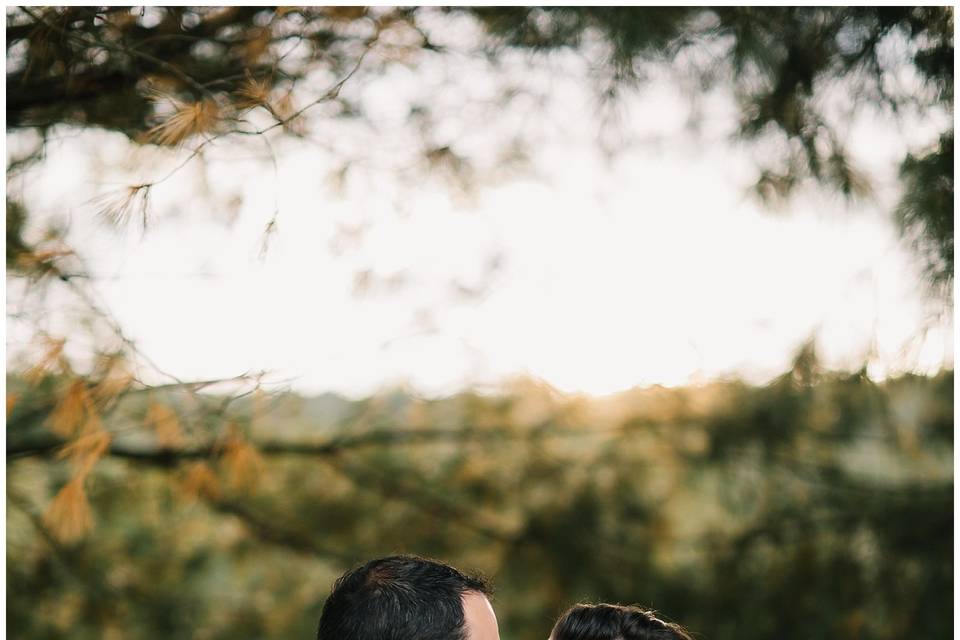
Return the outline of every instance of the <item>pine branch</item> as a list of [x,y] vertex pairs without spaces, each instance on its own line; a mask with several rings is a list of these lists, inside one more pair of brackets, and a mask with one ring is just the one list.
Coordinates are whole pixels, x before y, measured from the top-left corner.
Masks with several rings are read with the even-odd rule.
[[[550,431],[535,435],[504,427],[483,429],[453,429],[379,430],[351,436],[335,437],[319,443],[286,442],[280,441],[251,443],[262,455],[285,456],[321,457],[333,456],[343,451],[378,446],[400,446],[405,445],[528,439],[532,437],[543,437],[547,435],[585,435],[584,431]],[[217,444],[211,444],[177,449],[147,448],[138,448],[113,443],[105,454],[113,457],[168,468],[172,467],[183,461],[214,458],[219,451]],[[34,438],[25,438],[19,442],[8,440],[7,461],[28,457],[49,457],[64,445],[65,441],[52,435],[45,434]]]

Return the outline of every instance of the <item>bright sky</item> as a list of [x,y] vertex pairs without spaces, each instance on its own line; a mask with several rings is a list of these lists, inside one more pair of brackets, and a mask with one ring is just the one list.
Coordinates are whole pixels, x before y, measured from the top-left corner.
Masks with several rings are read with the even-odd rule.
[[[551,96],[540,112],[523,103],[491,113],[470,106],[493,98],[497,83],[482,62],[459,59],[414,71],[397,69],[383,79],[346,89],[362,93],[380,129],[364,132],[329,123],[319,111],[309,121],[310,141],[273,139],[280,165],[275,175],[260,142],[217,142],[205,164],[196,162],[154,190],[152,227],[145,233],[107,229],[88,199],[107,190],[162,175],[184,155],[133,146],[117,133],[62,131],[43,165],[15,184],[38,219],[70,218],[70,240],[86,258],[101,296],[128,333],[159,366],[183,378],[227,377],[264,368],[302,392],[334,391],[359,396],[402,382],[428,394],[450,393],[466,386],[495,384],[521,374],[538,377],[563,390],[602,394],[647,384],[682,385],[735,374],[760,383],[785,370],[799,345],[813,335],[828,366],[857,369],[872,352],[870,371],[875,377],[902,370],[931,372],[952,361],[952,318],[924,296],[916,267],[886,214],[896,200],[895,168],[905,149],[935,138],[940,122],[913,122],[900,129],[864,114],[847,129],[848,146],[879,187],[873,200],[850,205],[824,193],[806,192],[780,211],[766,210],[745,193],[754,176],[753,149],[726,142],[734,120],[731,100],[719,94],[705,98],[700,134],[686,131],[690,103],[673,84],[654,78],[620,108],[621,129],[604,129],[605,138],[627,148],[607,162],[596,146],[596,112],[580,68],[568,60],[519,77]],[[481,179],[473,193],[463,194],[439,179],[399,177],[390,170],[355,171],[340,192],[325,177],[338,165],[334,151],[363,149],[381,165],[402,165],[413,156],[406,104],[433,97],[446,107],[438,137],[475,157],[480,170],[497,167],[494,151],[512,131],[534,139],[531,171]],[[8,363],[37,327],[31,322],[8,321]],[[49,315],[46,329],[76,337],[71,354],[85,348],[72,316]],[[277,204],[279,222],[264,258],[259,256],[263,232]],[[234,217],[225,203],[232,199],[240,204]],[[214,196],[199,195],[204,183]]]

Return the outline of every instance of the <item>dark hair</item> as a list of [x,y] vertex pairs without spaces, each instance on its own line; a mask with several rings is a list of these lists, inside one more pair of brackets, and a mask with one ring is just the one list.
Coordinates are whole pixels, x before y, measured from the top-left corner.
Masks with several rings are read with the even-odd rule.
[[657,618],[652,611],[645,610],[639,607],[610,604],[578,604],[569,609],[556,623],[551,634],[551,640],[693,640],[690,636],[680,625],[665,622]]
[[372,560],[347,572],[336,581],[321,614],[317,635],[317,640],[465,640],[464,613],[461,599],[464,594],[474,592],[488,595],[491,591],[483,578],[469,576],[444,563],[409,555],[397,555]]

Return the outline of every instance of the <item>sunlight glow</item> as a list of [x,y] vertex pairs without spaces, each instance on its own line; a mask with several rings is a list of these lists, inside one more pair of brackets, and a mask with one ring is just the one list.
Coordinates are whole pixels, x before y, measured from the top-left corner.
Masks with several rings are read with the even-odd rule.
[[[722,97],[706,97],[718,110],[704,121],[700,139],[684,133],[687,105],[676,91],[656,82],[623,109],[630,119],[628,148],[609,161],[597,150],[593,131],[562,128],[563,121],[588,120],[587,88],[558,76],[552,116],[537,124],[552,136],[534,153],[532,170],[459,194],[441,181],[410,185],[382,170],[374,182],[349,181],[341,195],[325,178],[337,165],[309,142],[277,141],[279,169],[274,173],[261,147],[216,145],[208,161],[176,176],[151,195],[157,215],[146,233],[108,231],[88,204],[110,184],[124,185],[146,166],[152,175],[180,156],[172,152],[132,147],[122,136],[93,132],[63,138],[23,191],[39,215],[69,215],[73,242],[87,249],[104,298],[127,331],[158,364],[184,378],[207,379],[266,369],[304,392],[332,390],[357,396],[402,383],[430,394],[450,393],[466,386],[495,384],[519,375],[535,376],[564,391],[604,394],[642,384],[682,385],[732,375],[760,382],[786,370],[798,345],[814,337],[826,366],[856,369],[868,362],[871,375],[910,370],[930,372],[952,362],[952,328],[948,314],[932,315],[911,259],[885,214],[897,194],[884,192],[872,201],[851,204],[813,191],[780,211],[767,211],[745,193],[754,162],[747,149],[729,145],[719,121],[729,122]],[[364,90],[380,101],[397,82],[411,100],[435,79],[420,85],[400,73]],[[488,143],[464,129],[466,120],[454,117],[447,126],[481,154]],[[873,169],[890,168],[902,148],[891,142],[886,165],[872,153]],[[279,215],[263,256],[264,229],[276,209]],[[859,141],[879,125],[866,119],[854,129]],[[402,120],[405,110],[382,107],[384,122]],[[14,320],[8,330],[14,358],[21,330]],[[222,205],[232,199],[241,205],[235,212]],[[471,91],[490,92],[479,79]],[[500,125],[520,117],[506,111]]]

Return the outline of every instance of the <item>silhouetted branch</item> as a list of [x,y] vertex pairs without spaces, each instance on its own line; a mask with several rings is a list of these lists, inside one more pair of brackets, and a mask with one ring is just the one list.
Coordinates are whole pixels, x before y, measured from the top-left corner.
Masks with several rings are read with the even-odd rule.
[[[275,442],[251,442],[261,454],[269,455],[312,456],[330,456],[346,450],[378,446],[399,446],[404,445],[529,439],[531,434],[505,427],[501,428],[459,430],[442,428],[409,430],[379,430],[356,435],[335,437],[321,443]],[[161,467],[171,467],[182,461],[212,458],[218,453],[218,446],[214,444],[176,449],[137,448],[114,443],[106,453],[112,457],[145,463]],[[45,434],[38,437],[17,442],[8,440],[7,453],[8,460],[26,457],[42,457],[51,455],[66,442],[54,436]],[[582,430],[568,431],[547,431],[539,437],[553,435],[589,435]]]

